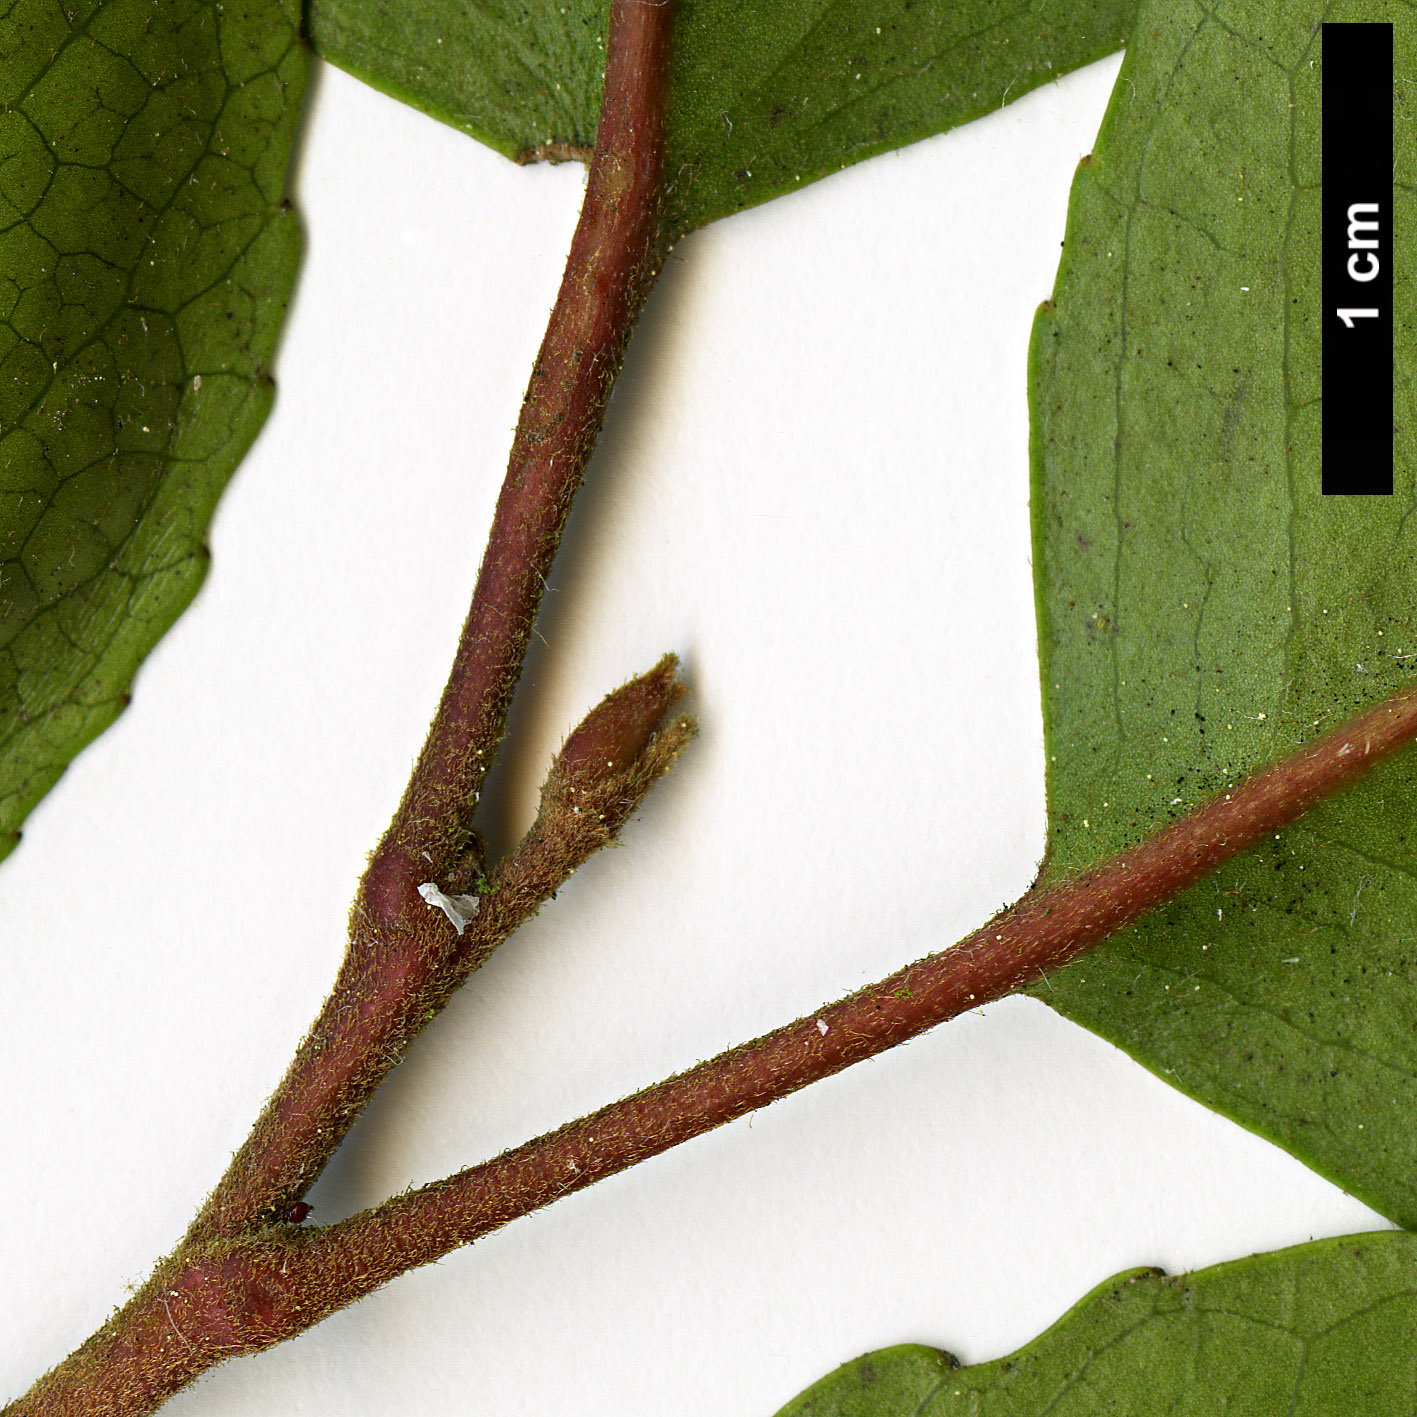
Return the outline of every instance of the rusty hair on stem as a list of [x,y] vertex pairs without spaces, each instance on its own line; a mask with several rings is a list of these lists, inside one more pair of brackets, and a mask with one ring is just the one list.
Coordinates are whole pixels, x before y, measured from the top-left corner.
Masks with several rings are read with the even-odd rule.
[[1417,686],[1410,686],[1328,734],[1248,778],[1129,850],[1069,879],[1038,887],[957,944],[799,1020],[493,1159],[327,1228],[307,1259],[342,1273],[390,1277],[432,1260],[560,1197],[781,1098],[979,1005],[999,998],[1074,959],[1369,771],[1378,762],[1417,739]]
[[458,935],[419,888],[432,884],[452,898],[462,894],[472,836],[471,812],[500,738],[542,593],[573,497],[594,444],[629,335],[663,258],[659,219],[667,58],[675,6],[616,0],[611,9],[604,97],[586,194],[558,296],[528,386],[468,617],[432,727],[392,823],[370,859],[351,912],[349,947],[333,990],[285,1077],[189,1233],[192,1239],[234,1234],[290,1205],[312,1183],[379,1082],[450,993],[500,939],[490,925]]

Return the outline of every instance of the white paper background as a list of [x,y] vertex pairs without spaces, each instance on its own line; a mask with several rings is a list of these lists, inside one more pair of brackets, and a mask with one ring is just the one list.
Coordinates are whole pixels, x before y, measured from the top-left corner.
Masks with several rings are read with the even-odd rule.
[[[871,162],[685,240],[651,298],[567,538],[515,718],[509,765],[486,800],[494,846],[525,828],[549,754],[592,702],[671,647],[685,658],[703,736],[614,850],[597,859],[477,977],[394,1075],[312,1196],[320,1221],[461,1167],[807,1010],[958,937],[1028,885],[1043,843],[1042,754],[1029,562],[1024,361],[1033,308],[1051,290],[1073,165],[1092,145],[1116,61],[1055,85],[968,129]],[[523,387],[580,203],[579,168],[523,170],[332,70],[318,74],[297,170],[308,255],[278,361],[278,408],[220,507],[208,586],[140,674],[131,711],[67,773],[0,874],[9,986],[0,1002],[6,1165],[0,1173],[0,1397],[16,1393],[103,1319],[179,1235],[274,1082],[332,978],[353,883],[394,804],[434,703],[465,608]],[[994,1006],[557,1206],[392,1287],[274,1353],[230,1365],[172,1404],[173,1414],[541,1414],[765,1417],[812,1380],[871,1346],[922,1340],[983,1360],[1025,1342],[1114,1270],[1154,1262],[1172,1270],[1382,1223],[1365,1208],[1034,1003]]]

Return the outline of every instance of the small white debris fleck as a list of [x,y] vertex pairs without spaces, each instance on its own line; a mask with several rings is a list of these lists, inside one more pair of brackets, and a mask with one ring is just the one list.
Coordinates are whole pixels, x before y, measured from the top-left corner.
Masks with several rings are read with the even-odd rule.
[[200,390],[202,383],[201,375],[199,374],[193,376],[192,387],[194,391]]
[[418,893],[431,906],[442,910],[454,927],[459,936],[463,933],[467,925],[478,912],[481,900],[475,895],[446,895],[433,881],[419,884]]
[[1218,920],[1223,920],[1223,909],[1217,907],[1216,914]]
[[1288,957],[1281,960],[1282,963],[1289,964],[1298,964],[1300,961],[1300,957]]
[[817,1029],[822,1036],[825,1036],[829,1030],[829,1026],[820,1018],[815,1021]]

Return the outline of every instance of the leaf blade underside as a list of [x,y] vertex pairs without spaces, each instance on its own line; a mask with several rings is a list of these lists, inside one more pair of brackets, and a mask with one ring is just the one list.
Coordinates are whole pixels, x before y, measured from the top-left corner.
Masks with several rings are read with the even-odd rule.
[[[1136,0],[1097,0],[1021,5],[1002,0],[973,0],[966,6],[921,0],[784,0],[746,5],[733,0],[680,0],[676,22],[669,91],[666,218],[674,236],[797,188],[854,162],[976,119],[1052,78],[1119,49],[1130,28]],[[513,157],[547,143],[586,147],[593,142],[603,64],[607,7],[602,0],[539,0],[535,5],[431,0],[417,8],[365,0],[313,0],[309,19],[316,52],[359,77]]]
[[1417,1357],[1409,1338],[1417,1319],[1417,1237],[1403,1232],[1380,1232],[1314,1242],[1177,1276],[1146,1270],[1118,1275],[1100,1286],[1036,1339],[1003,1359],[957,1368],[949,1355],[916,1345],[884,1349],[845,1364],[783,1407],[776,1417],[1086,1417],[1167,1417],[1176,1412],[1214,1417],[1328,1417],[1349,1411],[1371,1417],[1407,1417],[1417,1396]]
[[0,857],[14,847],[24,818],[77,752],[120,713],[138,664],[193,596],[206,571],[205,529],[219,492],[266,416],[272,398],[268,367],[294,274],[300,240],[295,217],[281,204],[287,160],[308,66],[295,0],[248,0],[240,6],[205,0],[106,0],[60,8],[25,0],[6,17],[11,39],[0,65]]
[[[1225,3],[1211,11],[1186,3],[1144,4],[1094,155],[1078,169],[1055,296],[1036,321],[1030,360],[1035,557],[1048,772],[1050,871],[1066,873],[1120,849],[1334,722],[1391,692],[1417,672],[1417,626],[1411,597],[1417,542],[1414,253],[1412,184],[1417,154],[1404,83],[1396,84],[1395,496],[1323,498],[1320,489],[1319,243],[1321,38],[1317,3]],[[1280,1145],[1402,1225],[1417,1225],[1417,1132],[1410,1124],[1417,1095],[1417,764],[1411,751],[1031,992],[1112,1041],[1170,1083]],[[1396,20],[1396,74],[1417,76],[1417,19],[1406,4],[1350,0],[1325,11],[1328,20]]]

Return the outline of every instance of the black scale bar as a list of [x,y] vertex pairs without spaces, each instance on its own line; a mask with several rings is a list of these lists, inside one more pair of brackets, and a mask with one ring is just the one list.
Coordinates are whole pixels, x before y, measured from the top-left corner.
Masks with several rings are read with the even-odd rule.
[[1322,413],[1322,493],[1327,494],[1393,494],[1393,333],[1392,310],[1393,196],[1393,33],[1391,24],[1324,23],[1322,38]]

